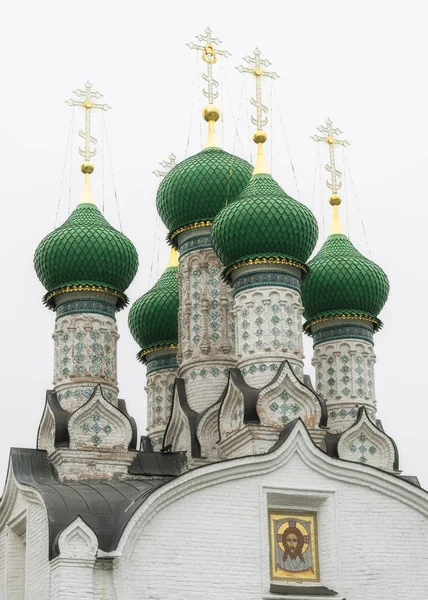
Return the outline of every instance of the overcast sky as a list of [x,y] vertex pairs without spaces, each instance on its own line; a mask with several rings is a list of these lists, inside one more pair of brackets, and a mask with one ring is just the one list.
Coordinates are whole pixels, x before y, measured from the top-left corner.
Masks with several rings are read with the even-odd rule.
[[[0,13],[0,44],[2,91],[0,98],[1,250],[1,304],[3,320],[0,349],[2,372],[0,459],[0,481],[4,480],[10,446],[34,447],[47,389],[52,387],[54,314],[41,305],[44,291],[32,268],[33,252],[39,242],[54,227],[72,110],[64,102],[89,79],[113,109],[104,115],[123,229],[136,245],[140,258],[140,270],[128,293],[133,302],[145,291],[158,270],[157,259],[152,267],[156,223],[155,196],[159,181],[151,172],[173,151],[179,160],[201,149],[206,130],[199,113],[204,104],[199,73],[204,69],[199,57],[185,45],[209,26],[232,54],[214,74],[222,83],[220,103],[225,118],[218,128],[224,149],[254,159],[249,119],[253,82],[234,68],[257,45],[279,75],[272,92],[269,82],[263,99],[270,108],[267,149],[274,176],[289,194],[312,206],[321,226],[320,242],[328,231],[330,210],[324,172],[316,172],[317,146],[310,138],[329,116],[351,144],[346,150],[347,168],[339,151],[336,166],[348,175],[341,195],[348,206],[350,238],[364,254],[368,254],[367,238],[372,257],[387,273],[391,283],[390,298],[381,315],[385,328],[375,336],[378,412],[387,433],[397,441],[403,473],[417,475],[428,488],[428,470],[425,445],[428,410],[426,383],[427,233],[428,91],[427,87],[428,5],[420,1],[251,1],[107,1],[17,0],[3,4]],[[119,386],[142,435],[145,427],[145,369],[134,359],[138,349],[127,328],[127,310],[119,314]],[[99,140],[92,187],[100,207],[104,192],[106,216],[114,226],[119,227],[106,143],[104,147],[104,187],[102,168],[101,121],[94,117],[94,134]],[[81,195],[77,130],[83,125],[83,114],[75,112],[72,152],[67,157],[59,213],[59,224],[67,217],[69,198],[73,209]],[[161,272],[169,255],[160,227],[159,262]],[[306,340],[306,371],[311,374],[311,342]],[[299,193],[293,175],[286,140],[293,160]],[[321,165],[327,161],[326,148],[321,148]]]

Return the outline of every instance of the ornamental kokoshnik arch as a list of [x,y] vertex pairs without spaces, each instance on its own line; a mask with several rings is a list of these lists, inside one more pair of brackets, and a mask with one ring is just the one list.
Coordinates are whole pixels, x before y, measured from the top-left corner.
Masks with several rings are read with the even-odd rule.
[[270,575],[272,580],[293,581],[319,581],[318,539],[316,513],[287,512],[273,509],[269,511],[270,564]]

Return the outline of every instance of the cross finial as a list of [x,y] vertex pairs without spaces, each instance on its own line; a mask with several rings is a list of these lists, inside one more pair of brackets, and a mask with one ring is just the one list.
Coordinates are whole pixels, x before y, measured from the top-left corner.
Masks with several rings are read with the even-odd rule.
[[329,150],[329,163],[325,165],[326,170],[331,174],[331,181],[326,181],[327,186],[332,192],[329,201],[333,208],[333,223],[331,233],[343,233],[339,218],[338,207],[341,203],[341,199],[337,191],[342,187],[342,183],[338,180],[342,174],[336,167],[335,158],[335,145],[340,145],[344,147],[351,145],[345,140],[339,140],[337,137],[343,133],[340,129],[332,127],[332,121],[328,118],[325,126],[319,126],[317,129],[326,136],[313,135],[312,139],[317,142],[327,143]]
[[81,166],[81,170],[85,177],[84,188],[80,203],[94,203],[91,189],[89,176],[94,171],[94,167],[90,160],[96,153],[96,148],[91,149],[91,144],[94,145],[97,143],[97,139],[91,135],[91,114],[93,109],[106,111],[111,108],[109,105],[94,102],[94,100],[98,100],[104,96],[100,92],[92,90],[92,84],[87,80],[84,90],[77,89],[72,93],[83,100],[77,100],[71,98],[65,102],[70,106],[78,106],[84,109],[85,115],[85,130],[79,130],[78,134],[84,141],[84,148],[79,148],[79,154],[84,157],[84,162]]
[[163,171],[157,170],[153,171],[153,175],[154,174],[158,177],[165,177],[176,165],[176,156],[172,153],[168,156],[169,160],[167,161],[165,160],[159,163],[162,168],[163,166]]
[[206,73],[202,73],[202,77],[207,83],[208,89],[203,88],[203,93],[208,99],[208,104],[213,104],[214,100],[218,98],[219,94],[214,88],[218,88],[219,84],[215,79],[213,79],[212,67],[217,61],[217,55],[223,56],[226,58],[231,55],[229,51],[217,48],[214,46],[222,43],[220,39],[213,37],[211,29],[208,26],[205,31],[205,35],[201,34],[194,36],[201,42],[206,42],[202,45],[191,42],[187,44],[189,48],[202,51],[202,58],[206,65]]
[[252,56],[247,55],[244,59],[251,67],[248,67],[241,65],[237,67],[238,71],[242,73],[250,73],[255,77],[256,85],[256,98],[252,98],[250,101],[253,106],[256,107],[256,117],[251,116],[251,120],[254,125],[256,125],[258,130],[262,130],[268,121],[267,117],[262,116],[268,112],[267,107],[262,102],[262,90],[261,81],[264,76],[275,80],[280,76],[276,73],[267,71],[261,67],[268,67],[272,64],[269,60],[261,58],[261,51],[256,47]]
[[251,116],[251,122],[258,128],[253,137],[254,142],[258,144],[258,155],[254,174],[261,173],[269,173],[264,156],[262,144],[266,141],[267,136],[263,129],[268,122],[267,114],[268,108],[262,102],[262,78],[267,77],[274,80],[278,78],[278,74],[272,71],[268,71],[264,68],[271,65],[270,61],[266,59],[262,59],[260,50],[256,47],[252,56],[247,55],[244,59],[250,67],[239,65],[237,68],[240,73],[249,73],[255,77],[256,87],[256,97],[250,99],[251,104],[256,108],[256,117]]
[[205,147],[218,147],[215,129],[215,123],[220,117],[220,109],[213,104],[214,100],[218,98],[219,94],[215,88],[218,88],[219,84],[213,77],[212,66],[218,61],[217,56],[230,57],[229,51],[215,47],[222,43],[218,38],[212,36],[211,28],[207,27],[205,31],[205,35],[201,34],[195,36],[199,41],[205,43],[202,45],[191,42],[187,44],[191,49],[202,51],[202,58],[206,65],[206,73],[202,73],[202,77],[207,83],[207,89],[203,88],[203,93],[208,99],[208,103],[203,110],[203,117],[208,123],[208,138]]
[[83,100],[78,100],[71,98],[65,102],[70,106],[78,106],[83,108],[85,112],[85,131],[80,130],[78,133],[80,137],[84,139],[84,149],[79,148],[79,154],[84,157],[85,162],[89,162],[92,157],[96,155],[96,149],[91,149],[91,144],[94,145],[97,143],[97,139],[91,135],[91,114],[93,109],[96,109],[106,111],[111,108],[108,104],[102,103],[104,104],[95,103],[94,100],[98,100],[104,96],[100,92],[92,90],[92,85],[88,80],[85,84],[85,89],[83,90],[78,89],[72,92],[79,98]]

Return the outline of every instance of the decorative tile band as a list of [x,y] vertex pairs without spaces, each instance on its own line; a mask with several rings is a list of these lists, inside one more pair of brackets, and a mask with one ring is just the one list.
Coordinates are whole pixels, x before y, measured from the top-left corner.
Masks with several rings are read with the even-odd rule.
[[[90,398],[94,391],[95,386],[91,387],[77,387],[60,392],[58,392],[57,396],[59,403],[72,400],[82,401],[82,403],[86,402]],[[117,400],[117,394],[108,389],[107,390],[103,385],[102,390],[103,397],[113,403]]]
[[237,277],[233,282],[233,296],[244,290],[259,287],[270,286],[290,288],[299,292],[300,292],[300,282],[298,278],[288,273],[271,270],[264,270],[259,272],[249,273]]
[[203,379],[209,376],[215,377],[215,378],[221,375],[228,377],[229,372],[229,368],[223,368],[213,367],[207,366],[200,369],[193,369],[188,373],[184,377],[185,382],[193,381],[199,377]]
[[268,365],[264,363],[260,363],[258,364],[253,364],[240,368],[241,372],[244,377],[248,374],[254,375],[257,371],[263,373],[269,370],[274,374],[278,371],[280,365],[276,363],[272,363]]
[[192,237],[183,243],[179,246],[179,252],[180,258],[189,253],[198,250],[208,248],[212,248],[212,242],[210,234],[204,234],[204,235]]
[[344,339],[361,339],[373,345],[373,332],[372,328],[361,325],[335,325],[335,326],[324,328],[316,332],[313,336],[314,342],[313,346],[330,341]]
[[147,370],[147,375],[151,374],[158,371],[165,370],[174,370],[178,369],[178,366],[176,354],[170,354],[162,356],[158,356],[151,359],[148,359],[146,364]]
[[[351,419],[355,420],[358,414],[358,407],[353,407],[347,410],[345,408],[333,410],[328,413],[329,420],[333,421],[339,419],[344,419],[351,416]],[[371,421],[375,423],[375,411],[366,408],[368,414]]]
[[73,314],[86,313],[94,313],[109,317],[115,320],[115,306],[109,302],[99,299],[90,299],[74,298],[63,302],[56,307],[57,320],[62,317]]
[[[273,363],[267,364],[263,363],[250,364],[240,368],[241,372],[244,377],[249,374],[253,375],[257,372],[263,373],[267,371],[272,372],[272,377],[276,374],[280,367],[282,363]],[[299,365],[291,364],[293,371],[297,378],[303,380],[303,370]]]

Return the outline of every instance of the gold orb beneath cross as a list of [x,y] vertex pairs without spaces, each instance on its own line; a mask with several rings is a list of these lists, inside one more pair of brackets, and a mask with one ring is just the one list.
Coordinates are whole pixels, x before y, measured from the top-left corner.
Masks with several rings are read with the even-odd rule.
[[216,122],[220,117],[221,112],[219,108],[213,104],[208,104],[203,108],[202,113],[204,120],[208,122],[212,121]]
[[257,130],[253,135],[253,141],[258,144],[259,143],[265,143],[267,139],[267,135],[264,131],[260,130]]
[[91,163],[86,161],[80,166],[81,172],[85,174],[92,174],[94,170],[94,165]]
[[341,199],[339,195],[335,193],[334,193],[330,196],[329,203],[333,206],[337,206],[341,204]]

